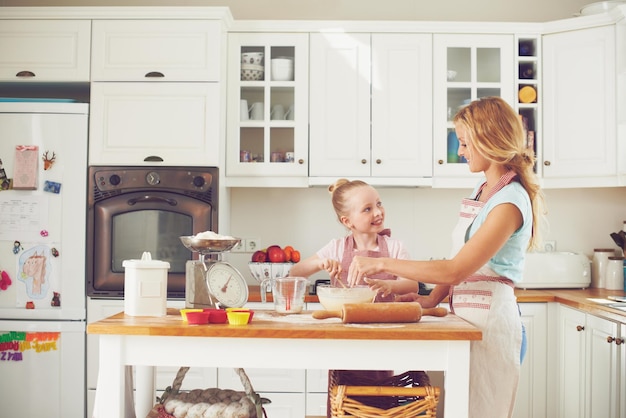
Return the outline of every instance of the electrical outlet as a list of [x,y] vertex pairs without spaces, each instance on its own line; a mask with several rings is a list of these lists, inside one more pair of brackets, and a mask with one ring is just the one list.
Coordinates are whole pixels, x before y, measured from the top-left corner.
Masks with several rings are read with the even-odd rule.
[[252,253],[256,251],[261,249],[260,239],[258,238],[249,238],[247,239],[246,240],[246,252],[248,252]]
[[240,243],[234,248],[233,249],[232,251],[236,253],[245,253],[247,244],[246,239],[241,239]]
[[556,241],[554,240],[550,240],[552,241],[545,241],[544,244],[544,251],[547,252],[552,252],[556,251]]

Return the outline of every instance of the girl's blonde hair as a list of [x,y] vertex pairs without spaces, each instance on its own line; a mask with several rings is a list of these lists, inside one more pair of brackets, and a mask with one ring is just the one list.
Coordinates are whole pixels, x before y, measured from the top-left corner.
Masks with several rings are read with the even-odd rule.
[[336,182],[327,188],[331,195],[331,199],[333,207],[337,215],[339,221],[341,222],[341,217],[348,215],[350,209],[347,203],[350,194],[359,187],[372,187],[367,183],[360,180],[354,180],[352,181],[342,178],[335,181]]
[[540,233],[545,214],[543,194],[538,183],[534,168],[536,159],[533,150],[527,147],[527,136],[520,117],[505,100],[499,97],[484,97],[462,108],[454,117],[454,123],[465,127],[468,135],[467,141],[471,141],[474,148],[485,158],[494,163],[503,165],[506,169],[514,171],[517,175],[517,179],[529,195],[532,205],[533,223],[531,239],[529,243],[528,249],[539,248]]

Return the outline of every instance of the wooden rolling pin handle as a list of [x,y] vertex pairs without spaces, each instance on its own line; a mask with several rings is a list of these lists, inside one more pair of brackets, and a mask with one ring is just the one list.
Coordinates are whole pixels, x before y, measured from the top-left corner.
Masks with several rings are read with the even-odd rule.
[[441,307],[437,307],[435,308],[422,308],[422,316],[427,316],[444,317],[448,314],[448,310],[445,308]]
[[335,311],[320,310],[312,312],[312,318],[319,319],[338,318],[342,319],[342,311]]

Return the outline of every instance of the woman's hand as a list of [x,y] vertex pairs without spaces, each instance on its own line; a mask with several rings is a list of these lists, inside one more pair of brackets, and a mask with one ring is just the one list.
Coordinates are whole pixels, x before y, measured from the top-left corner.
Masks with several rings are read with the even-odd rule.
[[352,261],[349,270],[347,279],[350,287],[358,285],[364,282],[365,277],[373,275],[382,271],[382,265],[381,258],[374,258],[358,256],[355,256]]
[[388,280],[372,279],[365,277],[364,281],[371,289],[376,291],[383,296],[386,296],[393,293],[391,284],[392,280]]

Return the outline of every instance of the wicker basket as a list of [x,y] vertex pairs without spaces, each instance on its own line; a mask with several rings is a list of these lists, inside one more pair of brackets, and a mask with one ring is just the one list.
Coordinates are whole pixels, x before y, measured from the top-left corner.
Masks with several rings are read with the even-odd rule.
[[[244,387],[245,393],[227,389],[197,389],[190,391],[179,391],[189,367],[180,367],[171,387],[167,388],[161,397],[157,399],[157,403],[145,418],[180,418],[176,412],[179,410],[167,412],[172,409],[174,403],[181,407],[182,416],[189,418],[198,417],[210,417],[231,418],[245,416],[251,418],[268,418],[262,405],[271,402],[267,399],[262,398],[254,391],[247,375],[242,367],[235,369]],[[250,409],[243,414],[241,410],[232,414],[228,411],[228,407],[241,407],[245,406]],[[220,407],[221,411],[211,414],[207,409],[213,406]],[[197,409],[204,408],[204,412],[192,413],[193,409]],[[210,400],[220,398],[219,404]],[[189,395],[194,395],[192,402]],[[186,412],[182,412],[183,407]]]
[[[419,416],[435,418],[441,388],[431,386],[428,376],[424,371],[410,371],[381,380],[372,385],[360,386],[345,385],[337,384],[340,374],[347,371],[331,370],[329,376],[329,395],[330,411],[333,418],[347,417],[370,418],[390,417],[397,418],[413,418]],[[370,398],[384,400],[384,402],[369,402],[364,400]]]

